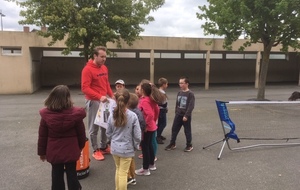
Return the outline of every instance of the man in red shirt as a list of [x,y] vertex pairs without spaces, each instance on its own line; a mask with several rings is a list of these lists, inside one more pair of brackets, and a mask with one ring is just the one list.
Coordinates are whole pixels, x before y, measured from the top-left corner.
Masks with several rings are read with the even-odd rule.
[[101,138],[100,149],[98,146],[97,138],[99,126],[94,124],[94,121],[99,107],[100,101],[103,102],[107,101],[107,96],[113,98],[113,93],[108,80],[108,70],[105,64],[107,54],[106,53],[106,48],[102,46],[99,46],[94,49],[93,54],[93,59],[89,60],[84,68],[83,67],[81,78],[81,91],[85,94],[86,102],[86,109],[88,113],[88,127],[90,138],[91,145],[94,151],[92,156],[97,160],[104,160],[103,154],[107,154],[111,152],[107,144],[107,140],[105,128],[100,127],[101,133]]

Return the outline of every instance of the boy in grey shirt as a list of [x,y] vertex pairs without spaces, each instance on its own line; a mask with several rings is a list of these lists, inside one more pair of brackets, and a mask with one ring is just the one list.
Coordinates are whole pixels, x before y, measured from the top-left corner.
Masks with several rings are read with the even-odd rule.
[[179,85],[181,90],[178,92],[176,101],[175,112],[175,116],[172,127],[172,133],[170,143],[165,149],[166,150],[174,150],[176,147],[176,139],[179,132],[182,126],[184,127],[184,131],[186,138],[186,147],[184,150],[185,152],[189,152],[193,150],[192,142],[191,121],[191,117],[195,104],[195,99],[194,94],[193,92],[189,90],[189,78],[184,76],[179,79]]

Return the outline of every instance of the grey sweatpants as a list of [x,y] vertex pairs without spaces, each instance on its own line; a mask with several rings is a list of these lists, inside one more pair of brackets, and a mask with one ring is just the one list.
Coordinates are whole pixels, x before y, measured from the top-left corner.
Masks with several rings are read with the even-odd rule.
[[[94,121],[99,107],[100,101],[92,100],[86,100],[86,109],[88,116],[88,130],[89,132],[91,145],[94,151],[99,148],[105,148],[106,148],[107,144],[106,129],[97,125],[94,124]],[[98,145],[97,137],[99,129],[100,127],[100,147]]]

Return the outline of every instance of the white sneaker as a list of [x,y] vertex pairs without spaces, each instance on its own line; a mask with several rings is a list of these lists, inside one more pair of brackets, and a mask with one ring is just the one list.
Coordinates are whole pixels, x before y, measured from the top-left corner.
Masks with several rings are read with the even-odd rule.
[[155,164],[153,165],[149,165],[149,170],[153,171],[157,169]]
[[127,183],[127,185],[136,185],[136,183],[137,183],[135,178],[128,178]]
[[138,175],[142,175],[149,176],[151,174],[149,169],[145,169],[141,168],[137,170],[135,170],[135,174]]

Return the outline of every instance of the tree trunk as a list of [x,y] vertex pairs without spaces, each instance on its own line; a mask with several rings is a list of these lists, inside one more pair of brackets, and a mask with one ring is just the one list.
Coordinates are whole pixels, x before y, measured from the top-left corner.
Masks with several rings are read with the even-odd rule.
[[89,59],[90,53],[91,52],[89,48],[90,48],[90,46],[91,42],[86,38],[84,38],[83,43],[83,52],[86,63]]
[[89,57],[88,51],[87,51],[89,47],[87,44],[84,44],[84,48],[83,53],[84,51],[84,56],[86,63],[88,61]]
[[262,62],[259,75],[259,81],[258,88],[257,99],[258,101],[262,101],[265,100],[265,89],[267,76],[269,63],[269,59],[272,46],[268,45],[269,46],[265,45],[264,44],[264,48]]

